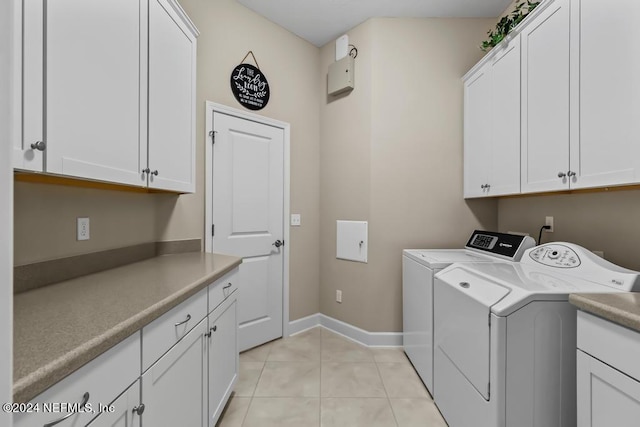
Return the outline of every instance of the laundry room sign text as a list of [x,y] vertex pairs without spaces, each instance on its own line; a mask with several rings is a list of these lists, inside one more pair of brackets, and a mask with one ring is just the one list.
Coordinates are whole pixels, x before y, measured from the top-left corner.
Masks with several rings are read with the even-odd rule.
[[270,97],[270,88],[266,76],[261,72],[259,68],[247,63],[242,63],[235,67],[231,74],[230,81],[231,90],[239,103],[250,110],[260,110],[266,106]]

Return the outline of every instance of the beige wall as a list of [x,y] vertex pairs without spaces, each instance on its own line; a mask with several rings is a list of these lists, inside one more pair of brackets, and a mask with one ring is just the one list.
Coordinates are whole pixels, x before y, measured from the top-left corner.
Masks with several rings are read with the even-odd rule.
[[[401,249],[411,247],[460,247],[474,228],[496,229],[496,200],[464,201],[462,197],[462,83],[460,79],[483,55],[477,47],[487,29],[495,20],[479,19],[383,19],[370,20],[349,32],[350,42],[357,47],[355,90],[347,96],[326,102],[321,109],[321,312],[369,331],[402,331]],[[335,259],[335,223],[337,219],[369,220],[369,264],[354,263]],[[326,94],[326,69],[333,59],[333,42],[321,50],[321,90]],[[343,304],[335,303],[335,289],[343,290]]]
[[638,245],[640,238],[640,190],[629,190],[625,191],[604,191],[596,193],[583,193],[533,196],[501,199],[499,203],[498,225],[500,231],[520,231],[529,233],[537,239],[540,228],[544,224],[545,216],[554,216],[554,233],[543,233],[542,242],[559,241],[567,241],[581,245],[591,250],[604,251],[605,258],[616,264],[636,270],[640,270],[640,259]]
[[[157,212],[155,195],[30,183],[16,182],[14,186],[14,264],[18,265],[143,243],[156,241]],[[87,241],[76,241],[76,217],[89,217],[91,239]]]
[[[290,315],[291,321],[318,312],[319,266],[319,94],[317,86],[319,71],[319,49],[231,0],[185,0],[180,2],[201,32],[198,43],[197,120],[197,192],[193,195],[174,195],[142,194],[25,183],[15,183],[15,265],[158,240],[204,239],[204,165],[205,101],[209,100],[241,109],[229,89],[229,74],[249,50],[253,51],[271,86],[271,98],[268,106],[258,114],[291,123],[291,212],[302,214],[302,227],[291,228]],[[75,219],[79,216],[89,216],[91,220],[91,241],[75,242]]]

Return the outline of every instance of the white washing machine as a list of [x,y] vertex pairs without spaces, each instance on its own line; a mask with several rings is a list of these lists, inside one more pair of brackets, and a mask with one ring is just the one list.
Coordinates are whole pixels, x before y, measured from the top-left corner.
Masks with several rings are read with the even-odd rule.
[[428,249],[424,250],[408,249],[403,251],[403,348],[426,387],[433,395],[433,280],[436,273],[453,263],[470,262],[495,262],[518,261],[526,249],[535,246],[535,241],[530,237],[475,230],[463,249]]
[[568,303],[569,293],[595,293],[640,291],[640,273],[616,266],[577,245],[566,243],[549,243],[527,250],[519,263],[453,264],[435,277],[434,296],[437,302],[434,312],[434,400],[450,427],[576,427],[576,308]]

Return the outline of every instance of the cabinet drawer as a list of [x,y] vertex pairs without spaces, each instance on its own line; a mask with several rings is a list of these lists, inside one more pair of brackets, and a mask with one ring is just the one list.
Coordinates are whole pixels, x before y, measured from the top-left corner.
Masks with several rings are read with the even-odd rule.
[[587,313],[578,310],[577,325],[577,347],[590,355],[640,381],[640,366],[637,362],[640,358],[640,333]]
[[[140,334],[137,332],[113,348],[101,355],[32,400],[31,403],[39,403],[39,413],[15,414],[14,419],[14,427],[39,427],[57,420],[68,414],[67,409],[76,413],[56,426],[60,427],[71,427],[84,426],[92,419],[98,415],[99,405],[105,406],[111,403],[120,393],[137,380],[140,374],[139,368],[140,354]],[[78,411],[80,404],[83,400],[88,392],[87,405],[83,411]],[[64,408],[67,403],[70,408]],[[79,404],[74,409],[73,404]]]
[[207,289],[205,288],[182,303],[143,328],[142,333],[142,370],[145,371],[168,350],[182,338],[197,324],[207,315]]
[[211,284],[208,288],[208,309],[210,313],[238,288],[239,280],[239,269],[236,268]]

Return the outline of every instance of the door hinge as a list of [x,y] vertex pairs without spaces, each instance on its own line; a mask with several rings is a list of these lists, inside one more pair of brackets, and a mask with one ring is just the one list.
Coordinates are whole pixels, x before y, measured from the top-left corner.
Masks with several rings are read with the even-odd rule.
[[218,131],[210,131],[209,133],[209,137],[210,136],[212,140],[212,144],[215,144],[215,139],[217,132]]
[[213,223],[212,226],[211,230],[212,236],[215,236],[215,226]]

